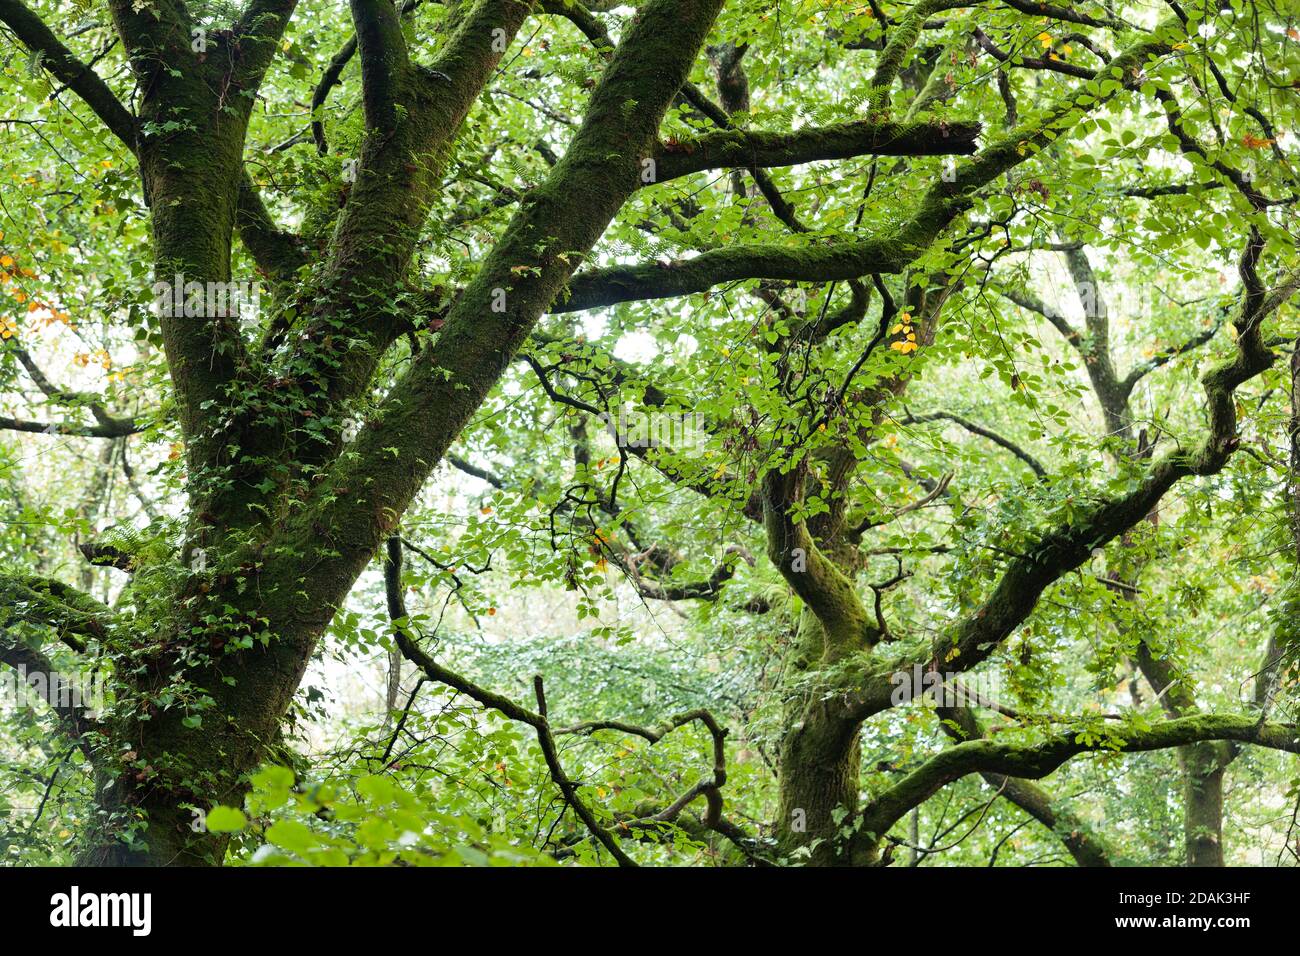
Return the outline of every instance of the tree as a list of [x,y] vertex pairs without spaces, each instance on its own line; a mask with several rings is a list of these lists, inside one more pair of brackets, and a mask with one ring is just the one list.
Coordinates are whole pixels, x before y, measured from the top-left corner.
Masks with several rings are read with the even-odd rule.
[[[724,836],[750,861],[876,864],[892,859],[896,826],[942,788],[977,773],[1049,828],[1072,817],[1036,780],[1083,754],[1179,749],[1185,770],[1189,862],[1218,862],[1222,772],[1242,744],[1295,753],[1296,727],[1270,720],[1268,689],[1294,642],[1280,633],[1268,648],[1257,712],[1203,712],[1176,657],[1117,620],[1117,632],[1169,713],[1163,718],[1021,720],[1012,735],[992,734],[975,712],[996,702],[941,708],[955,743],[864,789],[861,732],[919,694],[898,695],[900,676],[936,675],[945,689],[1006,650],[1051,591],[1106,550],[1102,589],[1133,596],[1150,553],[1132,540],[1175,488],[1220,474],[1242,445],[1238,392],[1274,366],[1278,315],[1297,291],[1293,169],[1282,130],[1296,116],[1286,15],[1251,5],[964,3],[871,4],[823,17],[818,4],[656,0],[606,12],[571,2],[352,0],[347,20],[291,0],[250,0],[238,9],[172,0],[108,0],[111,21],[61,38],[47,25],[79,4],[0,0],[0,20],[29,54],[21,129],[29,155],[61,157],[44,124],[70,127],[79,152],[114,150],[131,168],[74,190],[85,209],[58,212],[79,244],[115,225],[107,322],[162,350],[158,405],[133,408],[126,386],[98,395],[59,386],[19,337],[5,347],[8,374],[29,380],[65,419],[3,418],[7,429],[115,442],[174,430],[183,517],[81,543],[85,560],[131,577],[109,605],[34,567],[6,573],[5,664],[55,676],[50,650],[93,657],[112,674],[112,704],[101,717],[67,706],[54,715],[97,785],[80,859],[94,863],[220,863],[235,827],[192,827],[196,808],[241,805],[257,767],[294,761],[284,729],[305,672],[368,566],[384,567],[393,644],[421,675],[533,729],[550,780],[597,846],[622,865],[635,863],[626,835],[685,822],[685,807],[706,800],[698,831]],[[647,727],[608,717],[555,727],[540,678],[533,709],[451,668],[429,650],[405,605],[403,525],[441,463],[545,499],[554,476],[528,484],[452,453],[454,443],[482,434],[485,409],[497,443],[529,441],[501,403],[521,380],[565,412],[575,465],[550,513],[567,517],[602,570],[612,562],[648,601],[717,602],[752,552],[734,543],[705,578],[687,578],[690,536],[646,537],[652,498],[623,484],[630,472],[698,496],[759,542],[793,600],[794,632],[782,639],[773,847],[723,814],[727,729],[704,707]],[[963,339],[948,314],[978,306],[990,285],[1050,321],[1080,355],[1104,415],[1113,467],[1051,472],[1019,442],[958,412],[907,412],[919,376],[994,333]],[[1222,318],[1119,376],[1087,248],[1101,244],[1109,222],[1144,235],[1186,276],[1233,257],[1237,280],[1214,300]],[[627,818],[601,813],[565,768],[557,738],[612,729],[654,741],[697,722],[712,740],[712,773],[675,799]],[[899,425],[952,424],[1015,455],[1030,470],[1026,509],[978,527],[953,490],[953,473],[889,466],[924,491],[900,506],[873,492],[875,463]],[[706,333],[703,366],[726,374],[720,394],[675,362],[669,382],[582,339],[575,315],[607,314],[623,329],[666,330],[655,309],[690,300],[710,319],[743,308],[746,333],[724,353]],[[890,624],[884,598],[952,543],[914,547],[873,543],[901,517],[944,503],[983,552],[964,554],[953,602]],[[1157,456],[1155,435],[1135,438],[1130,396],[1143,377],[1211,343],[1222,326],[1234,339],[1202,377],[1204,417]],[[1027,294],[1026,276],[1042,253],[1063,254],[1083,300],[1084,330]],[[100,254],[52,243],[44,263],[5,262],[15,286],[76,284]],[[622,402],[664,417],[693,412],[709,457],[628,432]],[[991,363],[1026,416],[1036,413],[1033,384],[1012,355]],[[23,294],[31,315],[64,322],[72,293]],[[1101,845],[1069,825],[1062,842],[1080,863],[1104,861]],[[1185,250],[1189,203],[1219,204]],[[834,90],[817,90],[816,65],[849,56]],[[266,301],[238,302],[249,266],[263,278]],[[551,573],[580,587],[571,555]],[[612,438],[613,458],[593,462],[593,447]],[[883,558],[896,572],[869,584]],[[560,104],[534,101],[530,82]]]

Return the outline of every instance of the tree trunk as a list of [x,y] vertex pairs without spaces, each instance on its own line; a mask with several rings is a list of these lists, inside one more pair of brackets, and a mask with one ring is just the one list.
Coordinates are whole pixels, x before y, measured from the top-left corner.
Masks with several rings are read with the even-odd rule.
[[1226,766],[1223,753],[1224,745],[1218,742],[1206,742],[1179,748],[1179,760],[1183,773],[1186,856],[1186,864],[1190,867],[1224,867],[1222,838],[1223,786]]
[[808,847],[807,863],[820,866],[867,862],[848,858],[848,842],[840,837],[839,829],[853,818],[858,806],[860,755],[858,727],[826,713],[823,703],[795,701],[788,708],[788,731],[781,744],[778,761],[779,795],[779,845],[786,855]]
[[[203,825],[206,813],[216,804],[241,806],[249,774],[266,761],[286,759],[279,746],[283,720],[328,618],[303,621],[306,609],[296,607],[292,599],[274,598],[271,588],[258,599],[259,585],[277,576],[263,572],[246,589],[234,583],[194,594],[193,577],[169,603],[184,610],[160,634],[140,639],[137,671],[119,693],[119,701],[134,701],[135,708],[105,729],[114,746],[101,748],[96,775],[97,818],[78,857],[82,864],[135,865],[221,865],[228,837],[208,833]],[[179,687],[192,699],[212,698],[204,707],[157,707],[153,701]],[[225,606],[239,609],[211,624],[211,611]],[[251,646],[226,645],[252,637]],[[196,658],[204,663],[187,666],[185,662]]]

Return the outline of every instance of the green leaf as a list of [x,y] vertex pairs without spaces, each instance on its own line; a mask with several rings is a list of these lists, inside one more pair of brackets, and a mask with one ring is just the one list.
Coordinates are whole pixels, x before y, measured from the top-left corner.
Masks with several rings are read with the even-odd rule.
[[248,824],[246,816],[240,809],[221,805],[212,808],[206,815],[206,827],[209,832],[218,833],[226,833],[242,831]]

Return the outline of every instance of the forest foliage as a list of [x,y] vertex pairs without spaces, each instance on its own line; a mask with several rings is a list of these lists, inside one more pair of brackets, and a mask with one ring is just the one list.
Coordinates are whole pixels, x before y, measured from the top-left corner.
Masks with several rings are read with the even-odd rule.
[[[1300,861],[1295,695],[1300,542],[1298,154],[1300,11],[1290,0],[1009,2],[351,0],[0,0],[0,665],[0,858],[7,864],[222,862],[234,865],[1259,865]],[[73,675],[95,709],[22,699],[13,675]],[[900,693],[943,674],[939,694]]]

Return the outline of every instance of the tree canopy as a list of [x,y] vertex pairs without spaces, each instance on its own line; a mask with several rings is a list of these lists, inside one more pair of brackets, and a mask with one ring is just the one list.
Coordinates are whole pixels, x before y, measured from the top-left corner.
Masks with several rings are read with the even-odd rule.
[[1300,597],[1300,177],[1300,10],[1287,2],[955,0],[596,0],[0,0],[0,148],[0,688],[0,850],[6,863],[315,865],[1238,865],[1300,861],[1295,695]]

